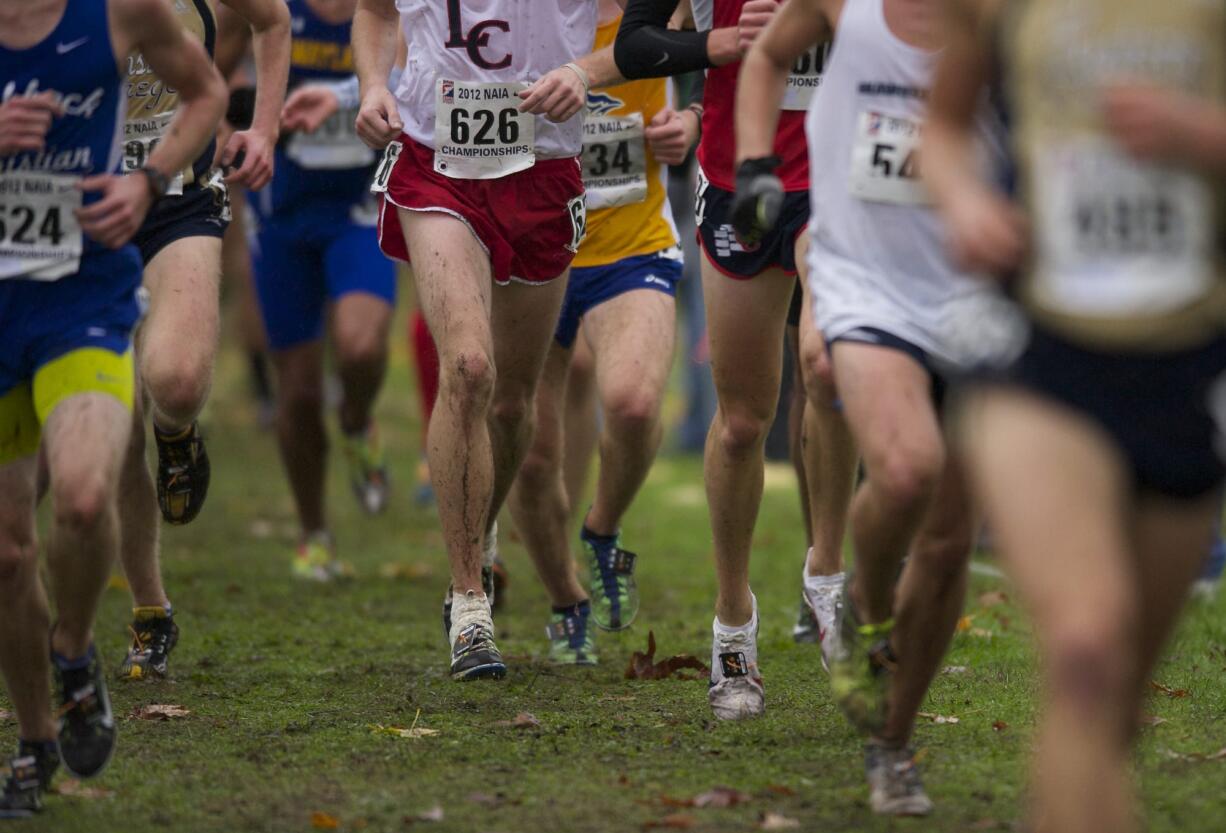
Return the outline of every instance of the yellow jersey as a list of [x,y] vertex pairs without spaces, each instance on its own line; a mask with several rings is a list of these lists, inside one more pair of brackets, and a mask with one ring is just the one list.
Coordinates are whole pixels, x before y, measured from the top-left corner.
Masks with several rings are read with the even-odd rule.
[[[629,257],[654,253],[677,246],[678,239],[667,198],[664,167],[653,157],[643,135],[644,127],[667,103],[667,79],[643,79],[589,92],[584,128],[583,177],[587,192],[587,232],[572,266],[586,267],[607,265]],[[600,49],[614,42],[621,17],[598,26],[594,49]]]

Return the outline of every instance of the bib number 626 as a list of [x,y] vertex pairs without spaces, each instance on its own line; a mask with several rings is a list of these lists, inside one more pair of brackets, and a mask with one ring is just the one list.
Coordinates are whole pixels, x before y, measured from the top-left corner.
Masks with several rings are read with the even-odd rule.
[[517,143],[520,137],[520,128],[517,120],[518,110],[512,107],[499,110],[496,115],[491,109],[476,109],[470,112],[467,108],[456,107],[450,111],[450,137],[452,142],[458,145],[491,146],[497,144],[509,145]]

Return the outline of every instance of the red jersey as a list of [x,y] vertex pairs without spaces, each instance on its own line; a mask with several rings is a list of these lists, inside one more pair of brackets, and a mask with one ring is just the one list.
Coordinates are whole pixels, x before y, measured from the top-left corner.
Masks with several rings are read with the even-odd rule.
[[[827,47],[822,45],[811,49],[797,61],[789,77],[774,144],[774,154],[783,161],[776,173],[787,192],[804,191],[809,188],[809,170],[804,120],[810,96],[820,83],[822,64]],[[704,98],[702,136],[697,153],[698,160],[709,181],[718,188],[730,191],[735,190],[735,131],[734,124],[737,83],[740,61],[707,70]],[[736,27],[745,0],[692,0],[698,30]]]

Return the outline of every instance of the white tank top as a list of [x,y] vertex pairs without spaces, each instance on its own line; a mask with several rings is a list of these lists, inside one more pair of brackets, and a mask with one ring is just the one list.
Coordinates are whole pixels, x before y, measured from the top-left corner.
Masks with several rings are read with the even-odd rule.
[[[474,175],[440,171],[461,178],[491,178],[528,167],[521,158],[524,145],[534,149],[536,158],[578,157],[582,146],[582,112],[560,125],[541,117],[517,116],[509,110],[520,101],[513,92],[553,69],[590,52],[596,35],[597,0],[396,0],[408,49],[406,67],[395,92],[407,136],[436,150],[436,171],[439,165],[440,139],[455,140],[477,165],[504,166],[504,171]],[[447,120],[436,135],[436,114]],[[457,169],[469,163],[453,158]]]
[[[916,159],[927,96],[939,53],[905,44],[889,30],[884,17],[883,0],[846,0],[820,86],[812,100],[806,123],[811,174],[811,236],[817,257],[822,250],[851,261],[883,280],[897,285],[917,308],[938,307],[974,279],[955,271],[946,258],[940,221],[918,176]],[[987,130],[988,109],[980,108],[979,132],[991,149],[989,164],[1004,164],[999,133]]]

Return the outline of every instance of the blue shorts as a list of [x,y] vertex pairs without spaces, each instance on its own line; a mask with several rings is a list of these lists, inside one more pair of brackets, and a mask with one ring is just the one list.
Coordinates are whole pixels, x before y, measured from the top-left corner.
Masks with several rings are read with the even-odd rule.
[[279,214],[261,219],[253,259],[255,284],[270,347],[277,351],[319,339],[323,336],[326,306],[349,293],[362,292],[374,295],[394,306],[396,297],[396,267],[379,249],[376,227],[354,221],[347,203],[331,206],[312,206],[309,210]]
[[582,318],[593,308],[613,298],[630,291],[644,289],[659,291],[675,297],[676,283],[682,278],[682,262],[678,259],[665,256],[661,253],[645,255],[628,257],[614,263],[602,266],[572,268],[555,336],[559,345],[568,349],[574,345]]

